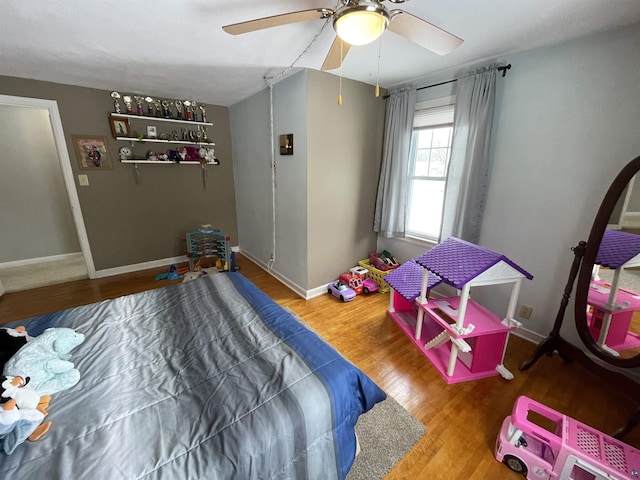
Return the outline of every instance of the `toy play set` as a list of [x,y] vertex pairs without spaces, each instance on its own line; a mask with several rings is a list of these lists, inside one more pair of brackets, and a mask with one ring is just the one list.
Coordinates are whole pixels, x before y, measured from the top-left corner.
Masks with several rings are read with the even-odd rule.
[[632,447],[576,420],[558,412],[525,396],[521,396],[516,400],[511,415],[505,418],[496,441],[495,457],[513,470],[524,475],[527,480],[635,480],[639,479],[640,461],[640,452]]
[[[512,379],[514,375],[502,365],[509,333],[521,325],[514,317],[522,279],[533,279],[532,275],[501,254],[465,241],[452,237],[428,251],[416,260],[407,262],[387,275],[384,280],[393,288],[387,313],[393,319],[434,366],[448,384],[500,375],[506,379]],[[512,283],[511,294],[505,318],[501,318],[469,297],[471,287]],[[430,290],[441,283],[455,287],[461,294],[452,297],[432,299],[427,298]]]

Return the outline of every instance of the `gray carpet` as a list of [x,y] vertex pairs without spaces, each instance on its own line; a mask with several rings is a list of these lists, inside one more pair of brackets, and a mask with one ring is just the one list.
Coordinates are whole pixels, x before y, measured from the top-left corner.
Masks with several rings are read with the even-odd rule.
[[386,400],[376,405],[372,410],[361,416],[356,426],[356,431],[361,450],[355,461],[351,470],[347,476],[346,480],[378,480],[383,478],[411,449],[426,433],[425,427],[389,395]]
[[88,274],[83,254],[82,253],[70,254],[65,258],[52,261],[20,266],[8,267],[4,267],[0,266],[0,281],[4,289],[7,293],[35,288],[77,280],[88,278]]

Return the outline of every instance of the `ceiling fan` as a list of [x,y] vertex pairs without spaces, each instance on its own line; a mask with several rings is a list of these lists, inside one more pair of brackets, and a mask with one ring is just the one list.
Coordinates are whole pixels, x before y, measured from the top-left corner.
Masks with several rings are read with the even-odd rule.
[[[293,12],[251,20],[234,24],[223,26],[225,32],[236,35],[288,24],[312,20],[333,18],[333,26],[337,35],[333,42],[322,66],[322,70],[332,70],[340,67],[351,46],[366,44],[378,39],[387,29],[438,55],[448,54],[463,43],[462,39],[420,18],[400,9],[389,10],[381,3],[385,0],[339,0],[340,6],[335,10],[328,8],[319,8]],[[388,0],[395,5],[409,0]]]

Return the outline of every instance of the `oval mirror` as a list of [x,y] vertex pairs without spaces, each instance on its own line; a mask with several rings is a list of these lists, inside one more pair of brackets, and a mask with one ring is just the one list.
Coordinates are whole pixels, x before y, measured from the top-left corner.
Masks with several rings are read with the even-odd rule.
[[628,368],[640,366],[640,178],[635,179],[640,169],[640,157],[637,157],[624,167],[609,187],[596,216],[585,249],[576,289],[575,308],[575,322],[577,331],[586,347],[599,358],[613,365]]

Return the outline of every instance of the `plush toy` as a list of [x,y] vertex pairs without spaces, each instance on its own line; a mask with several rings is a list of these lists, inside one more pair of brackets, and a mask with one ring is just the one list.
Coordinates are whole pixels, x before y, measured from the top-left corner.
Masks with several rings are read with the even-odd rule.
[[0,372],[2,372],[5,364],[19,349],[27,343],[30,338],[24,327],[21,326],[14,329],[10,328],[0,328]]
[[84,335],[80,334],[69,328],[49,328],[26,344],[15,354],[9,359],[4,368],[4,375],[30,377],[30,387],[43,396],[52,394],[72,387],[80,380],[80,373],[69,359],[71,359],[70,351],[84,341]]
[[46,415],[50,400],[49,396],[41,397],[33,390],[26,386],[29,380],[21,377],[1,377],[0,382],[0,398],[4,401],[0,405],[0,446],[6,454],[11,454],[17,446],[26,440],[36,441],[50,429],[51,422],[42,423]]
[[0,406],[0,447],[7,455],[12,454],[16,447],[28,439],[32,441],[36,441],[50,429],[51,422],[42,423],[45,416],[42,412],[34,409],[21,409],[16,406],[15,401]]

